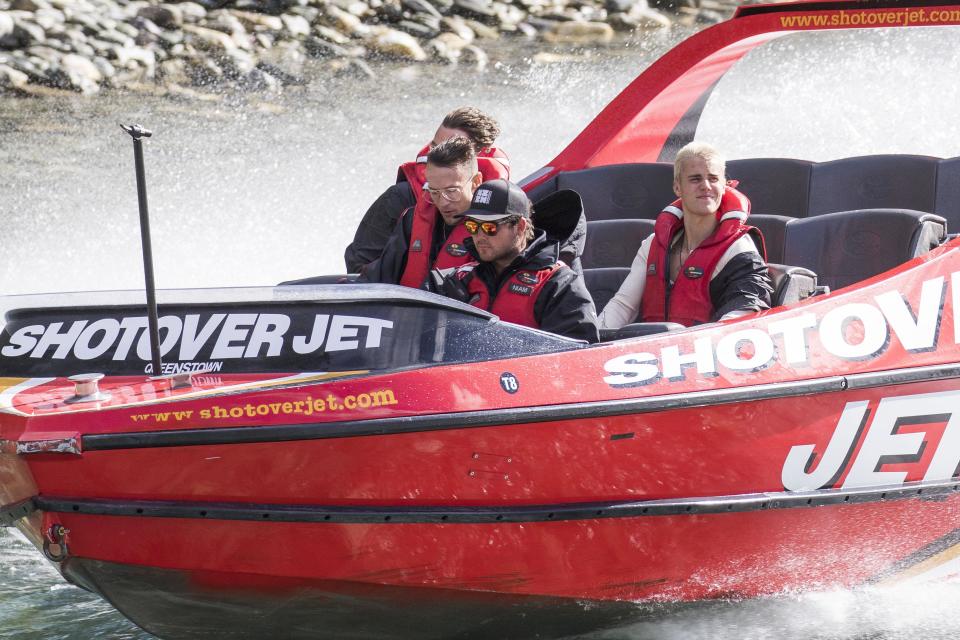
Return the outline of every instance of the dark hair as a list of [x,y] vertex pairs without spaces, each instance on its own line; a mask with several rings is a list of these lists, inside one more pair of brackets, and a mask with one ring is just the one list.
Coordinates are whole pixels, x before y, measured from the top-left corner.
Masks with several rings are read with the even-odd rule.
[[427,162],[435,166],[447,168],[454,168],[468,163],[476,173],[476,154],[473,143],[469,139],[462,137],[454,137],[432,148],[428,153]]
[[478,150],[492,146],[500,133],[500,128],[496,120],[473,107],[462,107],[449,112],[441,123],[443,127],[462,130],[467,134]]
[[526,232],[524,238],[527,243],[533,240],[535,236],[535,228],[531,218],[529,214],[526,217],[528,223],[527,225]]

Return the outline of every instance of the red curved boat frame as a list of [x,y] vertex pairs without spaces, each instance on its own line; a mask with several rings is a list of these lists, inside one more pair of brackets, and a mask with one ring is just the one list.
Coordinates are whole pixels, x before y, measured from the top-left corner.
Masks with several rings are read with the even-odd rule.
[[673,161],[667,142],[685,115],[707,97],[716,83],[733,65],[756,47],[777,38],[800,31],[811,31],[889,27],[947,26],[960,24],[960,4],[912,0],[893,2],[882,0],[850,0],[833,2],[812,1],[740,7],[732,19],[699,32],[677,46],[652,64],[629,85],[547,166],[549,170],[526,186],[532,187],[558,172],[626,162]]

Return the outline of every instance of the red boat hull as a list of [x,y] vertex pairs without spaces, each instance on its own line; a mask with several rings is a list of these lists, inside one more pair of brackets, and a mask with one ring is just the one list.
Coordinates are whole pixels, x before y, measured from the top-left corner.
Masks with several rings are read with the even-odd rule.
[[[784,492],[784,462],[797,442],[823,442],[846,405],[865,401],[876,416],[883,401],[913,399],[926,405],[955,396],[953,379],[867,389],[603,418],[289,441],[90,451],[66,461],[61,454],[32,455],[31,468],[42,491],[35,505],[45,513],[40,532],[58,523],[69,531],[65,576],[102,593],[139,624],[173,638],[148,595],[176,585],[176,605],[196,609],[187,617],[194,628],[215,630],[225,612],[207,602],[213,597],[314,608],[318,620],[326,618],[331,600],[345,626],[320,637],[341,637],[346,628],[374,638],[390,616],[409,617],[410,601],[428,600],[437,606],[416,616],[427,627],[453,621],[468,628],[490,617],[488,607],[553,615],[583,610],[593,612],[579,622],[599,628],[633,621],[645,611],[627,603],[752,597],[904,580],[950,560],[960,542],[960,481],[922,482],[951,423],[944,415],[902,427],[899,435],[923,434],[922,455],[883,466],[902,470],[904,482],[882,489],[844,487],[875,427],[870,423],[861,429],[831,489]],[[251,629],[267,620],[261,606],[249,610]],[[536,631],[519,625],[516,637],[531,637]],[[297,486],[295,502],[283,489]]]
[[[810,589],[829,589],[876,582],[897,573],[905,560],[919,560],[918,548],[932,555],[960,541],[956,526],[960,496],[951,496],[941,503],[921,499],[809,508],[755,510],[749,513],[636,517],[525,524],[324,524],[220,521],[61,514],[59,518],[71,531],[71,558],[61,567],[68,578],[101,593],[138,624],[164,638],[209,634],[254,637],[271,627],[275,633],[307,629],[301,637],[339,638],[348,637],[530,637],[567,635],[635,623],[652,612],[635,601],[752,597]],[[110,536],[109,552],[102,543],[104,534]]]

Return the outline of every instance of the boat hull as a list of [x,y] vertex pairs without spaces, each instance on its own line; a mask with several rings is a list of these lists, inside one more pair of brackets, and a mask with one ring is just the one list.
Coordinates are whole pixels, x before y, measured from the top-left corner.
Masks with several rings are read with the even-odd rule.
[[257,575],[161,569],[73,558],[62,567],[66,579],[99,594],[141,627],[161,638],[257,638],[272,637],[340,640],[346,638],[403,639],[426,638],[513,638],[566,637],[601,629],[616,629],[650,615],[651,606],[625,602],[592,602],[570,599],[443,589],[399,587],[342,581],[268,579]]
[[957,553],[960,495],[949,485],[927,495],[880,500],[863,493],[852,502],[806,507],[773,505],[739,512],[577,519],[553,522],[395,524],[390,522],[343,524],[107,516],[59,513],[54,518],[70,530],[70,556],[60,567],[67,579],[99,593],[137,624],[161,637],[261,637],[265,629],[281,630],[284,637],[344,638],[517,637],[555,637],[630,624],[651,614],[649,603],[762,596],[916,580]]
[[[809,397],[789,386],[757,391],[762,400],[722,394],[697,396],[699,406],[638,408],[604,403],[572,408],[564,419],[538,421],[526,410],[528,422],[459,425],[456,419],[378,423],[362,433],[322,423],[276,437],[272,427],[205,429],[200,442],[189,441],[198,432],[170,430],[140,439],[113,434],[81,453],[1,454],[7,462],[27,460],[40,494],[32,499],[35,541],[62,526],[67,547],[51,546],[66,578],[99,592],[131,619],[162,637],[178,637],[193,629],[214,632],[223,625],[256,630],[296,602],[297,616],[315,615],[319,637],[381,637],[391,625],[406,629],[412,616],[430,633],[449,624],[482,631],[490,618],[514,620],[516,637],[535,637],[537,627],[520,623],[570,616],[595,629],[629,622],[645,611],[635,603],[759,597],[799,591],[854,587],[953,575],[960,546],[960,482],[955,475],[960,443],[960,396],[952,367],[863,378],[848,376],[838,390]],[[168,628],[180,623],[166,605],[190,608],[187,627]],[[292,402],[310,388],[273,391]],[[440,603],[434,608],[410,604],[423,600]],[[250,597],[262,606],[239,606]]]

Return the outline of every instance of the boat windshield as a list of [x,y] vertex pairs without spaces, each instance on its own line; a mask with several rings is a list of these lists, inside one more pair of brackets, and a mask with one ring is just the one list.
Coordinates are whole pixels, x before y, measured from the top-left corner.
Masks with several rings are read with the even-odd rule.
[[703,109],[695,136],[722,149],[728,159],[782,157],[819,161],[873,154],[914,154],[948,158],[960,155],[960,121],[956,117],[956,106],[960,100],[960,56],[955,54],[960,27],[933,27],[858,29],[791,33],[755,48],[723,75]]
[[[203,370],[228,373],[267,373],[388,370],[443,363],[466,362],[575,349],[583,343],[503,322],[473,307],[424,292],[384,285],[323,285],[319,286],[158,291],[159,340],[164,374]],[[152,363],[144,292],[123,291],[0,297],[0,309],[4,323],[0,338],[0,376],[61,376],[92,372],[114,375],[152,374]]]

